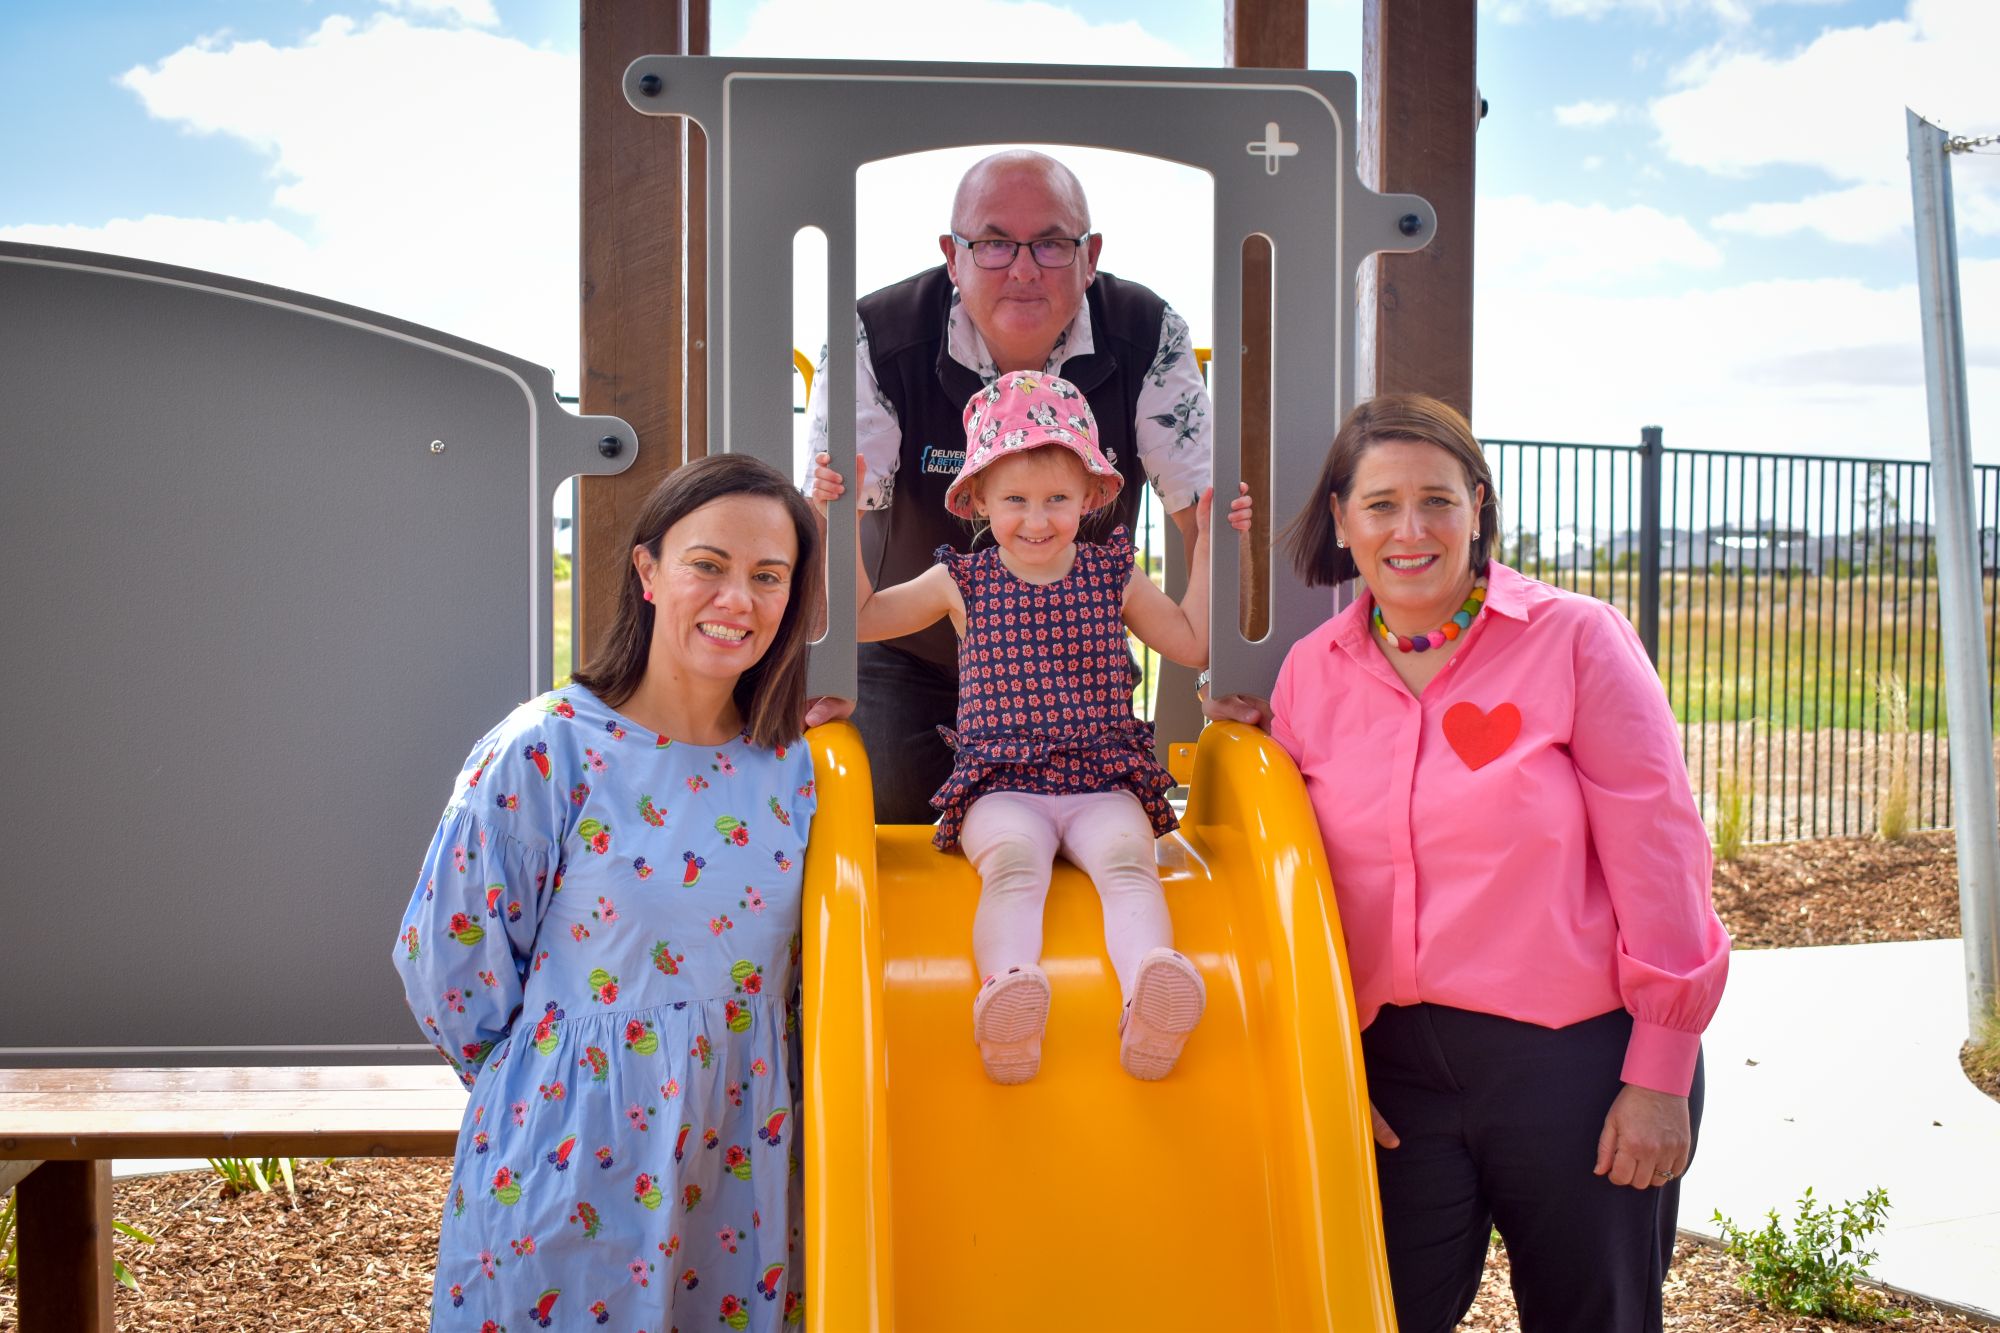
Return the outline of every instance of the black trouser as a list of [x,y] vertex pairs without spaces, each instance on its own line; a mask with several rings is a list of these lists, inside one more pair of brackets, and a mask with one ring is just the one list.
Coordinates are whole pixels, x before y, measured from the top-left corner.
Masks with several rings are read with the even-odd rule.
[[[1661,1287],[1674,1248],[1680,1180],[1640,1192],[1592,1174],[1603,1121],[1617,1093],[1632,1020],[1620,1009],[1558,1030],[1439,1005],[1386,1006],[1362,1036],[1370,1098],[1402,1143],[1376,1152],[1389,1267],[1401,1333],[1446,1333],[1465,1315],[1478,1290],[1492,1227],[1505,1241],[1522,1333],[1655,1333],[1663,1327]],[[1698,1061],[1690,1097],[1690,1126],[1698,1137],[1704,1086]]]
[[948,670],[885,644],[863,643],[857,652],[858,698],[854,719],[869,754],[879,824],[930,824],[937,819],[929,799],[950,776],[955,755],[936,729],[955,725],[958,691],[956,669]]

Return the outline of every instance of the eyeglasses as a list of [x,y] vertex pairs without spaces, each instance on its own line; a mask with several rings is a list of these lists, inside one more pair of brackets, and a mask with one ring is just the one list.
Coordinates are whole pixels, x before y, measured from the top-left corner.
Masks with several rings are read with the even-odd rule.
[[988,270],[1006,269],[1014,264],[1020,250],[1027,247],[1036,265],[1044,269],[1066,268],[1074,264],[1080,245],[1089,238],[1090,233],[1074,238],[1046,238],[1025,242],[997,238],[972,240],[953,232],[952,240],[970,252],[975,266]]

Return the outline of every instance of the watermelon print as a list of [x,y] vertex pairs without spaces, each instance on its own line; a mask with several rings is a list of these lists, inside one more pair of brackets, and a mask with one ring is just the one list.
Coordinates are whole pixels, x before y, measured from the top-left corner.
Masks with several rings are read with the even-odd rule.
[[1122,526],[1103,544],[1079,542],[1070,574],[1050,584],[1026,584],[1005,567],[997,546],[966,554],[942,545],[934,557],[948,568],[966,606],[966,631],[959,648],[959,701],[955,728],[939,730],[956,752],[954,771],[930,801],[941,815],[934,842],[942,851],[957,847],[966,811],[978,796],[997,790],[1068,796],[1128,789],[1142,803],[1157,838],[1179,826],[1165,795],[1174,780],[1155,758],[1153,727],[1133,716],[1131,700],[1137,677],[1122,618],[1124,592],[1133,572],[1134,550]]
[[[724,1327],[782,1333],[804,1318],[793,1246],[801,1223],[802,1187],[790,1123],[800,1099],[796,1058],[800,866],[815,805],[810,754],[795,744],[782,757],[740,739],[721,746],[676,746],[618,715],[576,685],[521,706],[470,750],[396,933],[393,956],[415,1019],[471,1089],[439,1239],[434,1330]],[[643,884],[654,868],[681,866],[680,888]]]

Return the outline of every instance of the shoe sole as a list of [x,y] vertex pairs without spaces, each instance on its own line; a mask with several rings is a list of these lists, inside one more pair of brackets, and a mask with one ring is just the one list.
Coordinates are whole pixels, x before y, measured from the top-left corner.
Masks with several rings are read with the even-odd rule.
[[1030,1081],[1039,1071],[1040,1047],[1050,1006],[1050,992],[1046,979],[1038,973],[1022,972],[1003,977],[981,998],[975,1009],[975,1036],[988,1077],[997,1084],[1010,1085]]
[[1131,1077],[1151,1082],[1166,1077],[1174,1068],[1187,1039],[1205,1011],[1205,989],[1196,969],[1182,957],[1172,955],[1149,958],[1140,968],[1121,1039],[1120,1064]]

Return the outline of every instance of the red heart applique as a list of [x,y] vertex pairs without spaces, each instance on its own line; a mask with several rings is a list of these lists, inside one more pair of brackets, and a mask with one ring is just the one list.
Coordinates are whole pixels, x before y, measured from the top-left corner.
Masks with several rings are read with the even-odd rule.
[[1503,702],[1487,713],[1471,702],[1461,701],[1447,710],[1442,719],[1442,729],[1449,744],[1470,769],[1477,770],[1500,756],[1520,734],[1521,714],[1515,704]]

